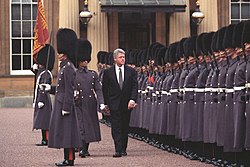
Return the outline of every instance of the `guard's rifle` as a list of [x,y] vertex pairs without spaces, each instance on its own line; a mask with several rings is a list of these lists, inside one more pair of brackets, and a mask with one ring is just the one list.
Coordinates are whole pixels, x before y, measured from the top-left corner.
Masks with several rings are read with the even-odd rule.
[[50,50],[52,42],[52,32],[54,31],[51,31],[50,35],[49,46],[47,54],[47,57],[45,71],[45,77],[44,84],[47,84],[47,80],[48,70],[50,55]]

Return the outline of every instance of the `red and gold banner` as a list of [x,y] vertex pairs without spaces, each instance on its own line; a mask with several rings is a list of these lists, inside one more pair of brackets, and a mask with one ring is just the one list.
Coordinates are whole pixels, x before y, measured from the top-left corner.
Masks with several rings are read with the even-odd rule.
[[49,42],[49,34],[48,27],[45,16],[44,8],[42,2],[42,0],[38,0],[37,14],[36,21],[36,25],[34,31],[35,36],[34,37],[33,53],[33,57],[36,62],[36,56],[39,51]]

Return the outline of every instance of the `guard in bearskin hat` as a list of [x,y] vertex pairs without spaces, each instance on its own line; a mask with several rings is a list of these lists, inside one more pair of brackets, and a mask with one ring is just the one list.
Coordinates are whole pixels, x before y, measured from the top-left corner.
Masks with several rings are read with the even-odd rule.
[[51,87],[48,85],[44,85],[47,90],[51,88],[51,92],[55,94],[55,100],[54,107],[52,111],[49,129],[49,139],[48,148],[64,148],[64,161],[54,164],[57,166],[73,166],[75,158],[75,148],[79,148],[81,146],[80,144],[79,127],[77,121],[77,115],[75,109],[74,98],[75,82],[76,70],[75,66],[76,62],[75,50],[77,39],[76,33],[70,29],[65,28],[63,29],[59,29],[56,35],[57,45],[58,59],[60,63],[60,69],[57,76],[57,85]]
[[92,44],[87,40],[78,39],[77,44],[77,52],[76,50],[77,58],[77,62],[78,68],[76,72],[76,88],[77,92],[76,103],[76,111],[77,113],[80,132],[80,138],[82,143],[82,147],[80,149],[79,155],[83,158],[90,155],[88,151],[90,141],[91,142],[99,142],[101,139],[100,128],[99,124],[97,110],[98,112],[97,104],[99,104],[101,110],[105,109],[103,96],[101,83],[97,73],[93,70],[88,69],[88,64],[91,60]]
[[55,57],[55,53],[54,48],[50,45],[46,44],[38,53],[37,57],[38,69],[36,77],[36,82],[35,86],[34,99],[33,107],[34,107],[33,129],[41,129],[42,135],[42,139],[41,143],[35,145],[40,146],[46,146],[48,143],[48,134],[49,124],[52,108],[51,100],[50,95],[48,90],[45,90],[43,86],[38,86],[41,84],[47,84],[51,85],[52,83],[53,77],[51,71],[53,69]]

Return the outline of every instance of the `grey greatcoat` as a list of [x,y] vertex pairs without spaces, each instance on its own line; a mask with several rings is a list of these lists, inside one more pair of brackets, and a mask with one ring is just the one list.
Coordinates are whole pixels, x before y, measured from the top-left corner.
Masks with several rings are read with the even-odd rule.
[[80,136],[81,140],[86,140],[84,141],[88,143],[91,142],[96,142],[101,140],[100,128],[98,119],[98,115],[97,112],[99,107],[97,108],[98,104],[104,104],[102,89],[101,83],[96,72],[92,70],[88,70],[87,68],[79,68],[76,72],[76,89],[79,94],[77,95],[76,104],[76,111],[77,113],[80,132]]
[[[33,128],[33,129],[37,129],[48,130],[49,128],[49,124],[51,115],[52,107],[50,95],[48,91],[42,90],[39,88],[39,84],[46,83],[51,85],[53,77],[50,71],[47,71],[47,75],[44,68],[41,69],[38,69],[38,73],[37,74],[35,91],[34,104],[33,104],[35,108],[34,109]],[[43,103],[43,107],[38,108],[38,103]]]
[[244,147],[246,123],[245,112],[245,106],[246,108],[245,99],[245,89],[246,77],[245,73],[246,69],[246,63],[244,59],[245,58],[241,58],[237,67],[236,70],[234,78],[234,87],[235,91],[234,98],[234,103],[235,103],[233,111],[234,125],[234,148],[241,151]]
[[157,120],[159,113],[159,106],[157,101],[158,101],[156,92],[160,91],[159,90],[159,86],[161,81],[161,78],[158,74],[156,80],[155,78],[152,94],[151,104],[150,115],[149,129],[149,133],[156,134],[157,130],[157,128],[158,120]]
[[[246,149],[250,149],[250,84],[249,86],[250,82],[250,60],[249,58],[246,66],[246,74],[245,72],[246,78],[246,93],[245,97],[246,101],[246,107],[245,111],[246,119],[246,132],[245,141],[244,145]],[[246,55],[249,57],[250,55]]]
[[218,102],[216,112],[217,110],[217,145],[219,146],[223,146],[224,144],[224,135],[225,117],[225,107],[226,103],[225,98],[225,90],[226,76],[228,68],[227,60],[224,60],[220,63],[219,67],[218,84]]
[[177,105],[178,107],[179,99],[178,95],[179,81],[180,75],[182,70],[178,69],[176,71],[175,69],[175,74],[173,80],[171,84],[170,93],[168,108],[169,112],[169,120],[171,119],[175,119],[170,121],[172,122],[169,122],[168,133],[170,135],[176,135],[177,125],[179,125],[179,122],[176,121],[180,120],[176,118],[179,118],[177,114],[178,114]]
[[[80,143],[79,129],[76,112],[75,110],[74,97],[75,76],[76,74],[74,65],[67,59],[60,62],[60,70],[57,76],[57,83],[55,93],[55,98],[54,107],[52,111],[49,129],[49,138],[48,147],[53,148],[78,148],[81,146]],[[69,112],[69,114],[62,116],[62,110]],[[54,89],[52,86],[52,94]]]
[[141,123],[140,113],[140,109],[141,105],[140,106],[141,101],[142,93],[141,89],[142,83],[144,79],[144,74],[140,73],[138,73],[137,82],[138,80],[138,94],[137,107],[133,109],[131,113],[129,126],[131,127],[135,127],[139,128]]
[[192,141],[203,141],[203,113],[204,109],[205,93],[205,86],[208,75],[211,68],[209,65],[207,68],[205,64],[200,64],[199,66],[199,70],[201,71],[198,77],[196,84],[196,90],[194,96],[194,100],[195,100],[194,104],[193,119],[193,125],[197,128],[192,128]]
[[[205,91],[205,98],[203,114],[203,141],[206,143],[210,143],[210,130],[211,132],[210,128],[211,116],[212,114],[211,107],[213,103],[213,100],[211,94],[210,96],[210,91]],[[209,87],[211,90],[212,86],[211,84],[212,80],[213,73],[214,71],[212,70],[211,69],[207,78],[205,86],[208,90]]]
[[184,103],[183,97],[184,95],[183,90],[185,79],[187,76],[189,72],[188,66],[186,64],[185,67],[182,69],[179,80],[179,92],[178,96],[179,98],[179,102],[177,107],[176,120],[176,125],[175,134],[177,135],[175,135],[177,139],[181,139],[182,129],[182,117],[181,112],[183,111]]
[[224,139],[224,149],[223,147],[224,152],[234,152],[237,150],[233,148],[234,141],[234,122],[233,113],[234,103],[233,101],[234,93],[230,92],[227,91],[234,88],[234,79],[235,73],[238,63],[238,62],[237,58],[234,59],[230,60],[230,64],[227,72],[226,83],[226,99],[225,116],[225,120]]
[[183,109],[180,110],[181,122],[182,136],[182,140],[186,141],[190,141],[191,140],[192,132],[192,128],[196,128],[197,127],[192,127],[193,125],[192,115],[194,108],[194,88],[196,84],[199,73],[199,71],[196,65],[191,65],[189,74],[187,76],[185,79],[184,86],[184,90],[185,92],[183,98],[184,102],[183,105]]
[[170,72],[169,70],[167,73],[166,71],[166,75],[163,81],[162,86],[162,95],[161,99],[162,105],[162,109],[159,119],[159,134],[164,135],[166,135],[167,131],[167,122],[168,118],[167,117],[168,113],[167,104],[167,99],[169,95],[169,90],[167,90],[167,83],[172,77],[171,73]]

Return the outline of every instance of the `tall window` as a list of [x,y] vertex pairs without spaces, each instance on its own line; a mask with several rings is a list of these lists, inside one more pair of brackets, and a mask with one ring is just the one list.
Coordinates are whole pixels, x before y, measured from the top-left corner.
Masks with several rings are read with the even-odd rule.
[[33,62],[32,54],[33,44],[33,32],[35,25],[36,18],[37,12],[37,0],[11,0],[10,21],[10,57],[10,70],[12,75],[24,75],[31,74],[31,73],[30,69]]
[[230,20],[232,24],[233,24],[237,23],[241,21],[250,19],[250,0],[231,0],[230,4],[231,8],[231,15]]

